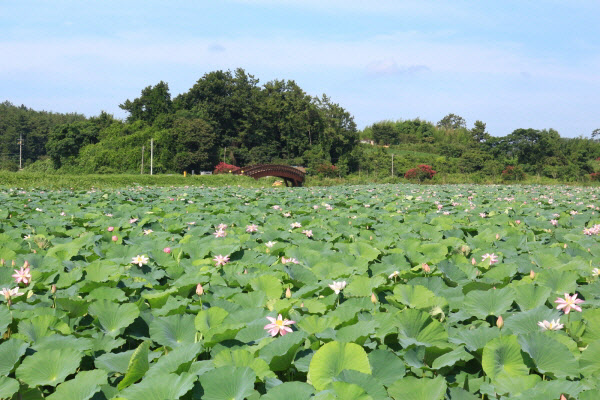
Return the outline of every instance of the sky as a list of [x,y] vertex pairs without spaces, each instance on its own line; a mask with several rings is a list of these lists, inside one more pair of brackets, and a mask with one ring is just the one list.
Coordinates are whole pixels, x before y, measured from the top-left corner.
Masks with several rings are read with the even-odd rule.
[[190,89],[203,75],[211,71],[241,68],[264,83],[277,79],[293,80],[307,93],[314,96],[326,94],[352,114],[360,130],[377,121],[421,118],[435,123],[451,112],[462,116],[471,128],[477,119],[486,123],[489,134],[502,137],[519,128],[556,129],[564,137],[589,136],[600,124],[600,2],[596,0],[495,1],[303,0],[230,0],[192,1],[125,0],[52,1],[0,0],[0,100],[40,110],[81,113],[91,117],[105,110],[120,119],[128,116],[118,105],[139,96],[144,87],[166,81],[173,97]]

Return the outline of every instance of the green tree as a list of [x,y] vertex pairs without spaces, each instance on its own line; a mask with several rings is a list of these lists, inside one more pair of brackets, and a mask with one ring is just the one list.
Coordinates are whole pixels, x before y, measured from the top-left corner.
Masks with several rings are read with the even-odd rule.
[[173,112],[173,107],[169,90],[168,84],[161,80],[156,86],[149,86],[143,89],[140,97],[132,101],[128,100],[118,106],[129,113],[128,121],[132,122],[137,120],[141,120],[152,124],[157,117],[162,114],[167,114]]
[[447,130],[453,130],[461,128],[466,128],[466,121],[461,117],[452,113],[445,116],[442,120],[438,121],[437,126],[439,128]]
[[395,123],[388,121],[384,121],[373,124],[371,127],[373,138],[378,144],[389,145],[398,143],[398,134],[395,128]]
[[60,125],[54,128],[49,137],[46,147],[48,155],[50,156],[56,169],[60,168],[64,164],[68,161],[74,160],[79,153],[80,149],[87,145],[97,143],[99,138],[99,130],[94,124],[87,121],[83,121]]
[[478,143],[482,143],[488,140],[490,137],[489,133],[486,132],[486,124],[479,120],[477,120],[474,125],[474,126],[470,131],[474,141]]

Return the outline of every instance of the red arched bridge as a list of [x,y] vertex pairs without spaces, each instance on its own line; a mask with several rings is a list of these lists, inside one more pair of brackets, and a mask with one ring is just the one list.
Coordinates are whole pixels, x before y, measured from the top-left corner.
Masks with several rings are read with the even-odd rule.
[[286,165],[272,164],[260,164],[256,165],[253,165],[241,168],[234,173],[251,177],[257,179],[268,176],[272,176],[282,178],[284,179],[286,186],[292,186],[297,187],[302,186],[305,178],[305,173],[303,169],[298,168]]

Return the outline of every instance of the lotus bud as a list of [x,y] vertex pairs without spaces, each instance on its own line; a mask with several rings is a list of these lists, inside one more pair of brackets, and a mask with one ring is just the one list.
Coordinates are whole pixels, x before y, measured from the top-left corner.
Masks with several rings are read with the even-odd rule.
[[5,261],[2,257],[2,259],[0,259],[0,266],[4,266],[5,265]]
[[501,237],[500,236],[499,234],[496,234],[495,238],[496,236],[496,240],[497,240]]
[[503,329],[502,328],[504,324],[502,316],[499,316],[497,320],[496,324],[499,329]]
[[114,227],[112,226],[110,226],[107,228],[108,232],[113,232],[114,231]]
[[535,278],[535,272],[532,270],[531,270],[529,275],[532,280]]
[[196,288],[196,294],[199,296],[203,295],[204,291],[203,287],[199,282]]
[[248,273],[247,268],[246,270],[245,268],[243,273],[246,274]]
[[565,394],[561,394],[560,399],[558,400],[567,400],[567,398],[563,395]]
[[431,270],[430,266],[427,263],[423,263],[422,266],[422,268],[425,273],[429,273]]
[[30,265],[28,261],[26,260],[24,263],[23,268],[28,268]]
[[16,265],[16,264],[15,260],[12,260],[11,265],[13,267],[17,266]]
[[54,295],[56,293],[57,289],[56,285],[54,283],[51,287],[51,293]]
[[471,264],[474,265],[476,264],[476,261],[474,257],[471,259]]
[[563,247],[565,250],[567,248],[567,244],[565,243]]
[[371,301],[373,304],[377,304],[378,300],[375,294],[373,292],[371,295]]
[[171,248],[169,247],[165,247],[163,250],[164,253],[169,254],[171,253]]
[[112,240],[113,242],[117,242],[118,240],[118,238],[115,234],[113,237],[112,235]]
[[304,303],[302,302],[300,306],[302,309],[304,307]]
[[285,296],[287,299],[291,298],[292,294],[290,288],[288,287],[285,292]]

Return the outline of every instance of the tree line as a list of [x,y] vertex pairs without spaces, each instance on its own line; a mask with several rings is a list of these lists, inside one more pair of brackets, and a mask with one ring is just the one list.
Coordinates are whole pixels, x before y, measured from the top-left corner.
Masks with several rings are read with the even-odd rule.
[[103,112],[89,119],[82,115],[41,112],[7,102],[0,104],[0,169],[18,169],[19,139],[23,137],[22,158],[27,169],[73,173],[138,173],[143,155],[148,158],[151,138],[154,146],[154,171],[158,173],[211,170],[221,161],[240,166],[259,163],[281,163],[307,166],[310,172],[334,176],[364,173],[385,176],[391,173],[392,154],[396,155],[394,173],[397,177],[418,163],[426,163],[440,172],[497,176],[509,166],[517,166],[527,173],[565,180],[578,179],[597,171],[600,154],[600,130],[593,131],[591,138],[563,138],[553,129],[518,129],[503,137],[490,136],[483,121],[476,121],[470,129],[462,117],[451,113],[436,123],[418,119],[377,122],[358,132],[352,115],[325,95],[318,97],[309,96],[292,80],[274,80],[261,85],[258,79],[241,69],[233,71],[215,71],[205,74],[185,93],[172,97],[167,83],[161,82],[143,89],[139,97],[125,101],[119,106],[129,114],[125,121]]

